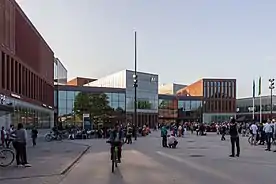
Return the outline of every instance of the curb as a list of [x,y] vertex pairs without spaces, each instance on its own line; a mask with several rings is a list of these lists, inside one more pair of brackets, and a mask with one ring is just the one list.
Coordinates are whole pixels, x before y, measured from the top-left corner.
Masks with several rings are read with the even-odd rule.
[[84,156],[91,147],[92,146],[87,146],[86,149],[79,154],[74,161],[61,172],[60,175],[64,175],[69,171],[70,171],[73,166]]
[[[28,176],[14,177],[8,177],[0,178],[0,181],[11,180],[23,179],[36,178],[51,177],[56,176],[60,176],[64,175],[69,171],[70,171],[75,164],[86,154],[91,147],[92,146],[86,146],[86,147],[74,160],[71,164],[70,164],[64,169],[59,173],[53,174],[46,174],[32,175]],[[85,146],[84,144],[83,146]]]

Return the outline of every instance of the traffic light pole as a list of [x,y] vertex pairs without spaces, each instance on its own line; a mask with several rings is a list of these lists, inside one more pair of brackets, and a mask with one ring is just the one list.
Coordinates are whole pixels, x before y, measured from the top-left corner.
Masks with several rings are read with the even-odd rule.
[[270,96],[270,117],[272,121],[273,115],[273,89],[275,88],[274,83],[275,79],[271,78],[270,80],[269,78],[269,88],[271,93]]
[[137,50],[136,37],[137,35],[135,30],[134,35],[134,39],[135,43],[134,50],[134,64],[135,68],[133,77],[134,83],[134,117],[133,115],[134,119],[134,137],[136,141],[137,139],[137,90],[138,84],[137,67]]

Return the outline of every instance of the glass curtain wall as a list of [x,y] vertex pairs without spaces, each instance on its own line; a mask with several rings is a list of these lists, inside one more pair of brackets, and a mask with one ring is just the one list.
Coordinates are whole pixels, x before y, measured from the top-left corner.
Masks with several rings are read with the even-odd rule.
[[181,119],[189,121],[199,121],[201,120],[202,112],[202,101],[198,100],[179,100],[178,103],[178,115],[179,119]]
[[175,122],[178,116],[177,109],[178,111],[178,103],[176,99],[159,99],[159,111],[158,109],[159,114],[158,115],[159,119],[159,123],[166,123],[166,124],[170,123]]
[[27,129],[32,127],[35,126],[38,128],[50,128],[53,126],[54,116],[54,111],[50,109],[45,108],[33,105],[26,102],[20,101],[21,100],[6,97],[6,103],[12,105],[15,111],[11,113],[11,121],[10,123],[16,127],[19,123],[23,123],[23,124]]
[[75,125],[82,126],[82,115],[85,113],[89,113],[93,119],[94,123],[101,123],[110,122],[113,120],[121,120],[124,118],[125,110],[125,93],[99,93],[72,91],[59,91],[57,95],[56,91],[56,99],[58,97],[57,106],[58,104],[58,121],[64,124],[69,125]]

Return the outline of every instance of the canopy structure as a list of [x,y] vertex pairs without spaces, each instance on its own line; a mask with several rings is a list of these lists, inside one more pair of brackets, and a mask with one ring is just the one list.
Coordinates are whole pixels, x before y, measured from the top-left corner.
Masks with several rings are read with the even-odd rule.
[[13,107],[9,105],[0,104],[0,116],[2,116],[13,112]]

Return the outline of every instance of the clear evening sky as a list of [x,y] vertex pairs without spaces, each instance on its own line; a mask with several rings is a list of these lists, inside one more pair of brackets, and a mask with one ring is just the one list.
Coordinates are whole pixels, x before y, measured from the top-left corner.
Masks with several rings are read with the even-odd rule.
[[138,70],[160,74],[160,83],[169,83],[174,82],[188,84],[202,77],[236,78],[238,83],[238,97],[252,96],[252,80],[256,78],[256,89],[258,89],[258,76],[263,76],[263,94],[269,94],[268,87],[268,79],[276,76],[276,23],[276,0],[270,0],[18,0],[22,8],[54,51],[56,56],[62,61],[69,71],[69,79],[76,76],[93,77],[101,77],[119,70],[133,68],[134,47],[133,30],[137,30],[138,40]]

